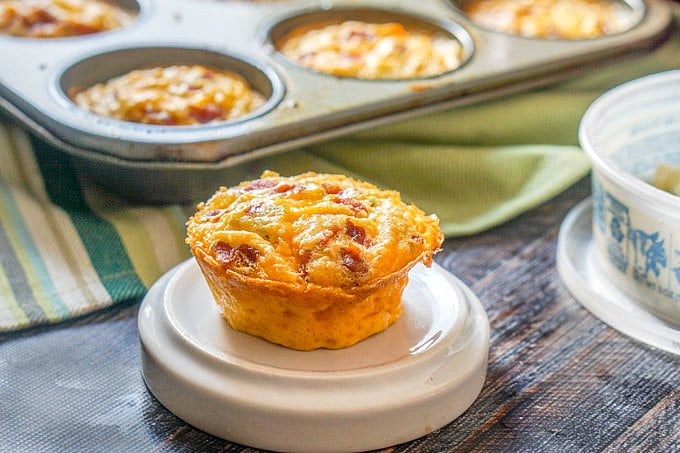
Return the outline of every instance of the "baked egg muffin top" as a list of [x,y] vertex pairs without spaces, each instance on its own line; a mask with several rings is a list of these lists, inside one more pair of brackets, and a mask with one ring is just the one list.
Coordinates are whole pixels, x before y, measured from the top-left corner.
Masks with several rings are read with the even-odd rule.
[[98,0],[0,0],[0,33],[20,37],[43,38],[52,38],[85,35],[120,28],[129,24],[133,19],[135,14],[106,1]]
[[191,125],[236,119],[257,109],[263,105],[265,100],[261,94],[253,90],[244,78],[235,72],[210,68],[199,65],[178,65],[136,70],[83,90],[72,89],[69,95],[77,105],[98,115],[125,121],[159,125]]
[[300,27],[285,35],[277,44],[279,51],[296,62],[316,71],[335,75],[365,79],[404,79],[435,76],[459,67],[463,58],[463,49],[459,41],[445,34],[415,29],[410,29],[399,23],[369,23],[358,21],[347,21],[339,24]]
[[464,10],[473,21],[490,29],[529,37],[567,39],[579,39],[592,38],[624,31],[632,26],[633,16],[628,6],[614,0],[474,0],[464,5]]
[[340,175],[307,173],[292,177],[284,177],[272,172],[265,172],[260,179],[246,182],[231,188],[222,188],[206,202],[198,205],[198,210],[188,222],[188,242],[193,250],[197,248],[212,257],[226,269],[249,277],[288,283],[292,285],[315,285],[349,289],[378,282],[418,261],[430,264],[443,239],[436,215],[429,216],[415,206],[403,203],[398,192],[380,189],[373,185]]

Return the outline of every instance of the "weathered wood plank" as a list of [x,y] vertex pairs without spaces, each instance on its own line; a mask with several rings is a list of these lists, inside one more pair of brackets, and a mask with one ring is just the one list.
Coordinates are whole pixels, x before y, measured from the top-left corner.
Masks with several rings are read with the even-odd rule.
[[676,386],[675,390],[665,398],[659,401],[652,409],[647,412],[634,423],[627,427],[624,433],[607,447],[607,451],[634,451],[643,452],[656,450],[661,451],[680,452],[680,387]]

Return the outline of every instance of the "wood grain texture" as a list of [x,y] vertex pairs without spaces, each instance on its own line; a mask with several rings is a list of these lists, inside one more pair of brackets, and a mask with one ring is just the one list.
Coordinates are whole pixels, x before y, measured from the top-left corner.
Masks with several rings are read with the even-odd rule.
[[[488,376],[479,399],[458,420],[423,438],[385,450],[391,452],[497,451],[502,452],[560,452],[639,451],[680,452],[680,360],[674,356],[645,347],[611,329],[585,311],[564,289],[555,270],[556,233],[567,211],[590,192],[587,178],[545,205],[485,234],[447,241],[436,260],[467,283],[480,298],[487,311],[491,325],[491,343]],[[132,420],[121,436],[96,426],[87,434],[101,439],[106,451],[221,452],[251,452],[255,450],[226,442],[192,428],[168,412],[149,395],[138,377],[139,360],[135,324],[138,303],[129,302],[99,313],[55,326],[28,330],[18,334],[0,336],[0,368],[3,358],[10,373],[17,370],[19,351],[45,347],[41,342],[76,341],[51,339],[68,335],[92,343],[88,360],[95,366],[103,366],[109,380],[128,393],[124,414]],[[21,383],[3,377],[0,369],[0,397],[3,385],[8,394]],[[45,445],[54,451],[69,451],[56,441]],[[83,404],[82,396],[74,394],[69,401],[76,407]],[[103,348],[112,348],[102,361],[97,355]],[[49,424],[44,436],[49,439]]]

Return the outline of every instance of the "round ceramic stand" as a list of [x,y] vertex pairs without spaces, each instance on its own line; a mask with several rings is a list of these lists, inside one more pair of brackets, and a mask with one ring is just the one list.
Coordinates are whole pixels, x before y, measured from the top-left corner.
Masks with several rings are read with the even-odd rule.
[[477,397],[485,380],[490,328],[479,299],[456,278],[436,264],[429,268],[419,265],[413,269],[403,297],[404,313],[400,320],[385,331],[346,349],[303,352],[291,350],[233,330],[222,317],[195,262],[191,260],[179,266],[156,283],[143,301],[139,317],[143,372],[148,388],[165,407],[189,424],[219,437],[250,446],[281,451],[355,451],[381,448],[421,437],[449,423],[465,411]]
[[680,327],[670,324],[648,312],[643,306],[619,288],[600,263],[592,234],[592,205],[589,199],[573,208],[564,220],[560,230],[557,251],[557,265],[559,273],[566,287],[579,303],[600,319],[617,330],[639,341],[675,354],[680,355]]

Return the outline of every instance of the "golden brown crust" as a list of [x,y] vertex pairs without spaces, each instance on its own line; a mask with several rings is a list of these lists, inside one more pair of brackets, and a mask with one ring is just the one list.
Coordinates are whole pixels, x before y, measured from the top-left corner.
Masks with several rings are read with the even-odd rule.
[[0,33],[20,37],[43,38],[53,38],[84,35],[121,28],[129,24],[134,19],[134,14],[106,1],[98,0],[1,0],[0,5]]
[[253,90],[243,77],[233,72],[196,65],[191,66],[179,65],[136,70],[83,90],[69,93],[78,106],[101,116],[132,122],[161,125],[191,125],[236,119],[261,107],[265,101],[262,95]]
[[407,280],[407,272],[419,262],[430,264],[443,239],[436,217],[426,215],[416,207],[403,204],[397,192],[381,190],[374,186],[344,176],[308,173],[288,178],[266,171],[259,180],[245,182],[229,189],[221,188],[208,202],[198,205],[198,211],[188,222],[188,243],[225,318],[234,328],[292,348],[303,350],[347,347],[386,328],[397,320],[401,313],[401,294]]
[[348,347],[374,334],[379,333],[398,320],[402,312],[401,295],[408,278],[405,274],[389,285],[359,292],[352,295],[321,288],[307,288],[304,292],[287,285],[277,285],[272,282],[256,282],[214,266],[199,252],[196,258],[212,293],[225,318],[234,329],[298,350],[311,350],[319,348],[335,349]]

